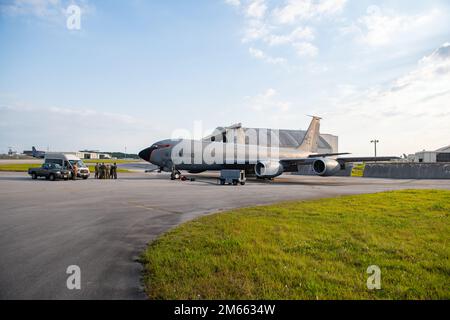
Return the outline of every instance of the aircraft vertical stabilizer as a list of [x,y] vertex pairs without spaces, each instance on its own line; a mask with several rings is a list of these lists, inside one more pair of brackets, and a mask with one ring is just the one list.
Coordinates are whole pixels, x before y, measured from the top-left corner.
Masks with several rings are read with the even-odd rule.
[[298,145],[297,150],[304,152],[316,153],[318,148],[318,141],[320,133],[320,122],[321,118],[316,116],[312,116],[312,120],[303,140],[299,146]]

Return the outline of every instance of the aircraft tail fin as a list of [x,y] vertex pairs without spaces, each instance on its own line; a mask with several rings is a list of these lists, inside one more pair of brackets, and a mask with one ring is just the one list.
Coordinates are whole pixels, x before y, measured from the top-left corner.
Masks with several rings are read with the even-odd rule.
[[317,152],[318,146],[318,141],[320,133],[320,122],[321,118],[316,116],[310,116],[313,118],[307,131],[303,140],[297,148],[297,150],[299,150],[303,152],[310,152],[312,153]]
[[33,145],[32,147],[32,154],[34,157],[36,153],[36,149]]

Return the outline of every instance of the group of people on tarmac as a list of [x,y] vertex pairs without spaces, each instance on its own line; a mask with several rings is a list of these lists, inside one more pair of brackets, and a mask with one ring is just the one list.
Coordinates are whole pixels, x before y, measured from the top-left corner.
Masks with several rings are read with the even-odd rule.
[[117,165],[116,163],[110,164],[101,163],[97,163],[95,166],[95,178],[98,179],[117,179]]

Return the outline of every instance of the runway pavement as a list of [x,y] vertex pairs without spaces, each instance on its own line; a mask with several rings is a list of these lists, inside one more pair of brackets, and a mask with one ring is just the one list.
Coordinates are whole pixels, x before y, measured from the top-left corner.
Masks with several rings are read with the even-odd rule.
[[[87,180],[50,182],[45,180],[32,181],[25,173],[3,173],[0,177],[0,299],[141,299],[146,298],[141,289],[140,278],[141,266],[137,260],[147,243],[171,228],[185,221],[210,213],[237,207],[265,204],[286,200],[307,199],[411,188],[433,188],[450,189],[450,180],[396,180],[341,177],[327,177],[283,176],[273,182],[252,181],[243,186],[219,186],[214,175],[202,175],[194,182],[170,181],[167,174],[121,174],[119,180]],[[66,286],[66,270],[71,264],[81,267],[81,290],[69,290]]]

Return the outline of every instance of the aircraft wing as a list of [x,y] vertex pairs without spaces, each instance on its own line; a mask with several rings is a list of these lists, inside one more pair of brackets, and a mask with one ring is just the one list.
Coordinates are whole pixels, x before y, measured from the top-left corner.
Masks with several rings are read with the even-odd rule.
[[294,165],[292,164],[299,165],[308,165],[313,163],[317,158],[283,158],[285,159],[280,159],[280,163],[287,165]]
[[325,153],[323,154],[313,154],[309,155],[308,159],[309,158],[312,158],[327,157],[343,155],[347,155],[351,153]]
[[385,161],[389,161],[397,159],[401,159],[398,157],[392,156],[389,156],[385,157],[348,157],[338,158],[335,160],[341,163],[354,162],[368,162]]
[[313,163],[316,159],[321,158],[336,156],[343,155],[347,155],[351,153],[325,153],[323,154],[312,154],[307,157],[299,158],[284,158],[280,159],[280,162],[289,163],[293,164],[294,163],[301,165],[305,164],[305,165]]
[[[308,157],[302,158],[284,158],[280,159],[280,163],[287,165],[309,165],[313,163],[317,160],[325,158],[325,157],[337,155],[338,154],[313,154]],[[349,162],[367,162],[386,161],[390,161],[396,159],[400,157],[391,156],[387,157],[345,157],[332,159],[342,164]],[[347,152],[342,154],[348,154]]]

